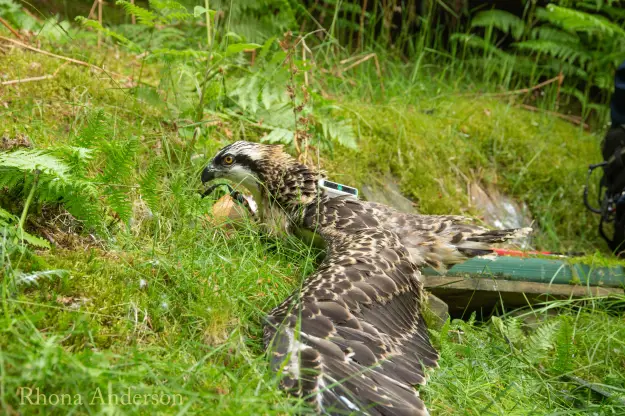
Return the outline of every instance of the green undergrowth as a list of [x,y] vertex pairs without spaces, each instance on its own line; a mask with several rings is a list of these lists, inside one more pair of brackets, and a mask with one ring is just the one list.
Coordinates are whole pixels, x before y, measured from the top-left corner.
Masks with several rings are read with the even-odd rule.
[[[313,268],[314,253],[297,241],[265,241],[252,223],[236,231],[213,226],[210,213],[213,201],[199,197],[201,167],[216,150],[234,139],[258,139],[261,133],[235,118],[213,112],[196,125],[191,120],[172,121],[163,90],[137,91],[137,86],[120,84],[87,68],[67,64],[52,79],[15,84],[2,89],[0,115],[5,141],[26,140],[40,150],[83,143],[98,156],[83,167],[82,177],[94,190],[102,224],[92,229],[66,215],[63,199],[32,202],[25,230],[51,242],[52,249],[8,250],[16,241],[12,235],[1,234],[0,403],[2,414],[209,414],[222,415],[296,414],[302,405],[280,393],[268,369],[262,343],[262,316],[286,297]],[[425,91],[419,104],[399,98],[386,105],[343,102],[342,111],[349,108],[359,138],[357,152],[338,146],[322,155],[322,164],[332,178],[360,186],[390,171],[423,213],[474,213],[467,200],[466,179],[492,184],[528,203],[538,223],[537,245],[551,249],[587,248],[601,244],[594,232],[595,223],[581,206],[581,190],[586,164],[596,159],[598,138],[551,117],[527,113],[504,101],[450,94],[442,96]],[[442,359],[422,394],[433,414],[620,414],[624,412],[625,336],[622,312],[625,300],[618,298],[552,303],[538,310],[485,323],[453,321],[431,332]],[[13,48],[0,61],[0,75],[4,81],[53,74],[62,62],[53,58]],[[123,148],[128,142],[135,146],[121,183],[99,183],[107,173],[109,145]],[[118,73],[131,74],[141,65],[133,57],[105,48],[98,61],[111,60]],[[2,209],[20,217],[29,186],[15,199],[3,195]],[[595,393],[566,377],[573,376],[601,386],[611,397]],[[89,122],[101,113],[106,135],[89,134]],[[148,81],[157,79],[162,68],[145,66]],[[130,403],[122,396],[129,390],[140,398]],[[66,403],[50,404],[53,393]],[[117,208],[127,202],[132,206],[128,212]],[[48,399],[35,403],[38,391]],[[121,188],[127,200],[116,200]]]
[[360,149],[355,152],[340,150],[330,162],[330,171],[340,180],[354,182],[359,185],[374,183],[385,177],[371,173],[392,173],[406,196],[412,199],[420,212],[430,214],[462,213],[479,217],[480,209],[471,204],[468,193],[469,184],[478,183],[486,188],[493,187],[527,204],[534,220],[533,246],[554,251],[593,251],[602,244],[597,232],[597,220],[582,204],[582,192],[586,179],[587,164],[599,160],[599,136],[583,132],[577,127],[552,117],[528,112],[504,101],[477,97],[447,96],[437,98],[425,98],[417,105],[371,105],[354,104],[351,108],[358,116],[361,135]]

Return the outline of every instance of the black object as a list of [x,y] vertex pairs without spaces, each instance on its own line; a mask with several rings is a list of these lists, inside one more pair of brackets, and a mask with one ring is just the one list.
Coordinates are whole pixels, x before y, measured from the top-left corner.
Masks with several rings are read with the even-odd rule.
[[615,90],[611,99],[611,119],[613,127],[625,124],[625,61],[616,69],[615,80]]
[[[611,250],[617,254],[625,251],[625,125],[613,125],[606,135],[601,145],[604,161],[589,166],[586,186],[584,190],[584,203],[590,211],[601,215],[599,227],[599,233],[606,241]],[[588,186],[592,172],[600,166],[603,170],[603,175],[599,183],[599,190],[597,202],[597,206],[592,206],[588,199]],[[609,237],[604,225],[612,223],[614,229],[611,237]]]
[[[617,69],[615,75],[615,90],[611,98],[610,111],[612,124],[601,145],[601,149],[604,162],[589,166],[587,181],[584,191],[584,203],[590,211],[601,215],[599,230],[600,234],[606,241],[611,250],[617,254],[625,253],[625,61]],[[588,200],[588,186],[591,174],[598,167],[603,168],[603,175],[599,183],[598,207],[593,207]],[[614,229],[612,238],[608,237],[604,227],[605,223],[613,223]]]

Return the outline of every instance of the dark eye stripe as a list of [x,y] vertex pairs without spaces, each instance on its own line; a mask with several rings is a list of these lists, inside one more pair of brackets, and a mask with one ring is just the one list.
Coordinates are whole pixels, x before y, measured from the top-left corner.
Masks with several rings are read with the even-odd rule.
[[255,173],[259,174],[262,172],[258,163],[248,156],[243,154],[239,154],[235,156],[235,162],[239,165],[247,167],[249,170]]

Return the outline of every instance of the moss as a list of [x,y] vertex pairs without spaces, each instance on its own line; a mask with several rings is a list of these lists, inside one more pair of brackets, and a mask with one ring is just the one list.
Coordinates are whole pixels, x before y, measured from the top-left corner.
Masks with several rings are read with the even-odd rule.
[[599,159],[599,136],[582,132],[578,127],[552,117],[526,111],[501,101],[456,96],[424,102],[420,107],[380,106],[351,103],[349,108],[359,114],[362,121],[358,122],[361,134],[358,151],[336,150],[334,159],[327,161],[327,170],[338,180],[359,186],[389,171],[397,177],[405,194],[415,201],[420,211],[427,214],[459,213],[473,215],[478,213],[470,205],[467,193],[467,180],[483,182],[494,185],[504,192],[527,204],[536,220],[535,244],[540,248],[555,251],[586,250],[604,246],[596,231],[597,219],[583,207],[581,192],[585,181],[587,165]]

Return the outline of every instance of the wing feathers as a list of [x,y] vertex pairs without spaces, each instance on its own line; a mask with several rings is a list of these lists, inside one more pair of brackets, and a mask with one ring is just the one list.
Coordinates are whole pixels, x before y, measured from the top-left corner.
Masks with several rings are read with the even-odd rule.
[[[426,415],[426,409],[412,385],[425,383],[425,363],[434,364],[437,356],[430,344],[424,327],[419,325],[420,287],[418,281],[418,270],[410,261],[409,254],[402,246],[396,235],[389,231],[365,228],[351,235],[349,241],[341,240],[330,247],[329,254],[317,272],[308,278],[298,296],[293,296],[273,311],[270,321],[278,323],[291,316],[299,316],[299,325],[291,319],[279,327],[268,325],[266,330],[275,334],[272,348],[281,351],[272,361],[282,358],[288,363],[282,367],[291,390],[306,398],[320,411],[332,414]],[[301,375],[311,370],[313,374]],[[290,382],[299,378],[299,383]],[[292,359],[300,354],[299,360]]]
[[310,402],[318,412],[336,415],[346,414],[421,416],[429,414],[414,387],[426,382],[426,367],[437,367],[438,354],[430,343],[426,325],[420,313],[422,291],[419,268],[427,264],[442,265],[457,262],[469,256],[489,252],[489,244],[505,241],[527,231],[511,230],[491,231],[479,226],[465,224],[466,218],[455,216],[419,216],[399,213],[387,207],[343,198],[329,199],[325,197],[306,207],[302,221],[305,228],[318,232],[328,243],[327,256],[316,272],[307,278],[301,289],[272,311],[265,329],[265,341],[273,352],[270,366],[283,374],[282,385]]

